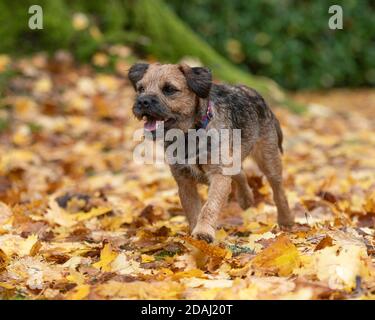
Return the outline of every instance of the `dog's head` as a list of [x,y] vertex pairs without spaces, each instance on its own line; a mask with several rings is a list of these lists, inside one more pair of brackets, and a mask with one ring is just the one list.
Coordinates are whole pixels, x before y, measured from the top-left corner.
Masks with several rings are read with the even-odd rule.
[[211,72],[206,68],[198,67],[192,68],[184,64],[177,65],[169,64],[151,64],[137,63],[130,68],[128,76],[137,93],[136,99],[133,108],[133,113],[139,119],[145,119],[144,129],[153,132],[156,130],[156,121],[164,121],[164,126],[165,130],[176,128],[186,131],[194,126],[198,112],[197,107],[199,98],[207,98],[209,94],[212,82]]

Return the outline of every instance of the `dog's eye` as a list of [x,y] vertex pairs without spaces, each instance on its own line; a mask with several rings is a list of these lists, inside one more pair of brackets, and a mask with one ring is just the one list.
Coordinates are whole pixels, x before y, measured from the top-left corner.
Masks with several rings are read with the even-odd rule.
[[144,88],[141,84],[137,89],[138,93],[143,93],[144,92]]
[[180,91],[173,86],[168,84],[164,86],[162,90],[165,95],[172,95],[178,91]]

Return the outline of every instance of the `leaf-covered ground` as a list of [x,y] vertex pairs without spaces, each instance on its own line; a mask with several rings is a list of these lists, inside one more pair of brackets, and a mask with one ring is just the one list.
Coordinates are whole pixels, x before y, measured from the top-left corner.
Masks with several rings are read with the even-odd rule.
[[[110,74],[97,73],[91,67],[75,65],[67,53],[60,53],[51,61],[41,54],[12,62],[6,55],[0,57],[0,72],[7,80],[2,83],[6,90],[0,110],[0,297],[11,299],[370,299],[375,297],[374,247],[375,197],[375,119],[350,106],[350,100],[343,99],[341,108],[332,109],[312,103],[304,116],[293,114],[282,108],[274,108],[283,126],[285,138],[284,179],[291,208],[296,214],[298,223],[291,232],[281,232],[275,223],[275,211],[269,186],[250,159],[244,165],[256,198],[256,206],[244,212],[231,200],[221,214],[216,244],[210,245],[187,236],[188,227],[179,202],[176,186],[166,166],[137,165],[132,161],[133,131],[141,126],[131,114],[133,92],[124,75],[129,66],[123,62],[116,65],[117,72]],[[106,55],[97,55],[93,62],[98,65],[107,63]],[[116,47],[117,52],[127,54],[126,49]],[[206,197],[206,187],[201,188],[202,197]]]

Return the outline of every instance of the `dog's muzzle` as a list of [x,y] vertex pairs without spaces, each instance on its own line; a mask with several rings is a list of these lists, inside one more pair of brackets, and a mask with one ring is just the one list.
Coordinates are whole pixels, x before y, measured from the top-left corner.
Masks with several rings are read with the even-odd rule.
[[145,120],[144,129],[147,131],[155,131],[156,129],[157,121],[163,121],[167,124],[171,124],[174,117],[166,109],[160,102],[157,96],[151,95],[140,95],[137,99],[133,108],[133,113],[140,121],[141,119]]

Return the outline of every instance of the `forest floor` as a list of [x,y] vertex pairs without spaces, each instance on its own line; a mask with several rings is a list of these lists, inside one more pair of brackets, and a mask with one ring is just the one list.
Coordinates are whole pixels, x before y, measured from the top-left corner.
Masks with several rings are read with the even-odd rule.
[[[307,93],[295,94],[296,99],[308,103],[307,111],[301,115],[296,115],[281,107],[274,107],[284,132],[284,182],[291,209],[295,212],[298,224],[289,232],[280,231],[276,224],[276,212],[269,185],[251,160],[245,162],[244,166],[255,195],[256,206],[243,211],[231,197],[220,218],[216,242],[211,245],[188,237],[188,227],[179,202],[176,186],[166,166],[140,165],[133,162],[132,151],[137,142],[132,139],[134,129],[142,127],[131,114],[133,90],[125,76],[128,64],[119,65],[115,74],[98,73],[91,67],[73,65],[69,56],[60,55],[58,59],[50,61],[40,53],[26,59],[11,61],[2,55],[0,62],[0,73],[10,72],[4,87],[6,94],[1,100],[0,115],[0,297],[7,299],[375,299],[375,142],[374,91],[337,91],[329,93]],[[203,198],[207,196],[206,186],[199,189]]]

